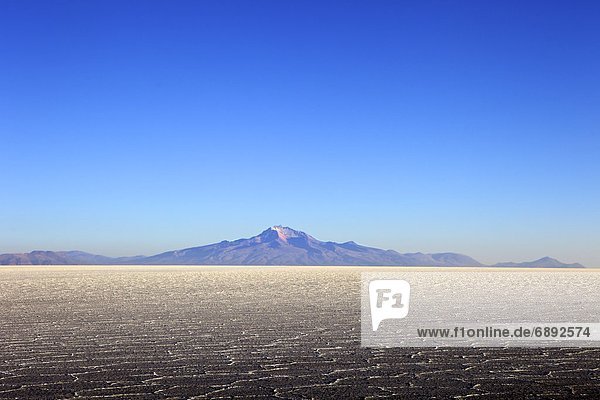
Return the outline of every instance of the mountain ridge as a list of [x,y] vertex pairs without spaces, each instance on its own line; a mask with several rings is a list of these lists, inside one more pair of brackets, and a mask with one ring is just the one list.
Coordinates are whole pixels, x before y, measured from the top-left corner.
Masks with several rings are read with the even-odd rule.
[[[226,240],[211,244],[164,252],[150,256],[118,257],[114,258],[77,251],[35,251],[28,253],[18,253],[0,254],[0,265],[135,265],[289,265],[342,266],[397,266],[482,267],[487,266],[466,255],[451,252],[435,253],[400,253],[394,250],[387,250],[361,245],[351,241],[340,243],[329,241],[321,241],[301,231],[279,225],[275,225],[252,237],[230,241]],[[583,268],[582,264],[565,264],[548,256],[535,261],[520,263],[498,263],[492,267],[508,267]]]
[[508,267],[521,268],[525,267],[552,268],[585,268],[585,266],[579,263],[566,264],[561,262],[556,259],[549,257],[542,257],[542,258],[529,262],[506,262],[498,263],[491,266],[494,267]]

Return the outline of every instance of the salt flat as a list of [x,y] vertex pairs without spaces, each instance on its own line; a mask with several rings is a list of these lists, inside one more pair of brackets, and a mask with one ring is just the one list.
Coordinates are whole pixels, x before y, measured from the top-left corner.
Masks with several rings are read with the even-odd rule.
[[[360,347],[360,271],[400,270],[417,273],[408,268],[312,267],[136,267],[61,266],[57,267],[0,267],[0,398],[88,398],[112,396],[131,398],[226,398],[254,396],[268,398],[353,398],[397,396],[403,397],[504,399],[508,397],[541,398],[600,398],[600,348],[538,349],[399,348],[369,349]],[[514,270],[532,286],[541,281],[572,282],[582,295],[598,288],[600,270]],[[439,273],[465,274],[493,286],[493,279],[505,279],[510,270],[457,269]],[[566,295],[574,302],[578,298],[570,293]]]

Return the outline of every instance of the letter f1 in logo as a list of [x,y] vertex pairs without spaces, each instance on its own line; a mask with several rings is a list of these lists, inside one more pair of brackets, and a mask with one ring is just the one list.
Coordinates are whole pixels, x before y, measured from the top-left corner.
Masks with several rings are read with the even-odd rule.
[[377,330],[382,320],[387,319],[400,319],[407,316],[409,307],[410,291],[410,284],[404,280],[399,280],[383,279],[381,280],[373,280],[369,282],[369,293],[372,322],[372,327],[373,331]]

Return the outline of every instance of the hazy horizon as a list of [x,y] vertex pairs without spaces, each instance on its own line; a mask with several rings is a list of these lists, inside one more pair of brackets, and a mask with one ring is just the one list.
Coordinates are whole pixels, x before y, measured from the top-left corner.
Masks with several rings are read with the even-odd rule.
[[258,3],[156,2],[3,2],[0,17],[0,53],[0,138],[4,149],[0,162],[5,193],[0,200],[0,254],[37,250],[78,250],[111,256],[147,255],[252,236],[277,223],[301,230],[321,240],[355,243],[402,252],[458,252],[486,263],[533,260],[547,255],[567,263],[600,266],[600,163],[598,51],[600,4],[591,1],[576,6],[567,2],[474,2],[312,4],[267,1]]
[[[165,249],[151,253],[119,254],[111,254],[89,251],[82,249],[68,248],[70,249],[36,249],[25,251],[8,252],[11,253],[28,253],[32,251],[83,251],[94,254],[112,257],[142,256],[149,256],[169,251],[201,246],[208,245],[221,242],[223,240],[218,240],[208,243],[203,243],[175,248]],[[491,265],[503,262],[521,262],[534,261],[546,257],[557,258],[550,254],[545,254],[527,259],[523,259],[513,260],[505,259],[494,261],[486,262],[474,257],[476,260],[481,262],[486,265]],[[404,251],[396,249],[381,248],[385,250],[395,250],[401,253],[416,253],[420,252],[425,253],[437,253],[454,252],[449,250],[447,251]],[[261,232],[257,232],[254,234],[238,238],[222,239],[228,241],[232,241],[249,238],[257,235]],[[325,242],[329,241],[333,242],[342,243],[350,240],[339,241],[331,239],[326,239],[322,240],[316,236],[316,239]],[[354,241],[361,245],[377,248],[377,246],[373,246],[360,242]],[[568,260],[565,264],[581,262],[574,260]],[[586,267],[600,267],[600,265],[586,265]],[[565,260],[558,259],[560,261],[565,262]],[[306,233],[310,235],[310,232],[303,232]],[[469,256],[469,254],[461,253]]]

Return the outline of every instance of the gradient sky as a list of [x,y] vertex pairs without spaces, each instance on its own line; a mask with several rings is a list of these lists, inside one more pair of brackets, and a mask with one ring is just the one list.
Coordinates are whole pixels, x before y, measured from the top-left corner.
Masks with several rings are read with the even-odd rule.
[[0,3],[0,208],[0,252],[76,249],[109,255],[146,254],[254,235],[274,224],[288,225],[324,240],[356,242],[406,252],[461,251],[485,263],[529,260],[548,255],[566,261],[600,267],[600,3],[596,1],[387,1],[367,2],[217,1],[39,1],[5,0]]

